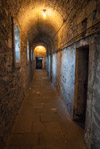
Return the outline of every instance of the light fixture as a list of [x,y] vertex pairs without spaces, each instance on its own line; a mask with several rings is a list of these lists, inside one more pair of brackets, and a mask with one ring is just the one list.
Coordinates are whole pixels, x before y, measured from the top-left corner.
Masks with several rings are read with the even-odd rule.
[[43,18],[46,18],[46,9],[43,9]]

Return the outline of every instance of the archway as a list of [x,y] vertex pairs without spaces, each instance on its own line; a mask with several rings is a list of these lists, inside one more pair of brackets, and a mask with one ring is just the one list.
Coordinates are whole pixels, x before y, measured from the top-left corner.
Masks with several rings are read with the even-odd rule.
[[46,69],[46,55],[47,51],[46,53],[46,47],[43,46],[43,45],[39,45],[35,47],[34,52],[34,58],[35,68],[38,69]]

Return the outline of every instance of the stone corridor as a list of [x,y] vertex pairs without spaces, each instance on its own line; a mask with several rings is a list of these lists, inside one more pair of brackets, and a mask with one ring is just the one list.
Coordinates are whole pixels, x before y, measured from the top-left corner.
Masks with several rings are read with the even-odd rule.
[[56,90],[51,82],[48,78],[46,71],[38,70],[39,71],[35,71],[34,77],[28,89],[24,100],[19,111],[14,123],[12,130],[9,135],[6,143],[6,147],[3,148],[6,149],[85,149],[84,138],[84,133],[83,129],[77,126],[70,118],[66,110],[66,108],[63,102],[60,98]]

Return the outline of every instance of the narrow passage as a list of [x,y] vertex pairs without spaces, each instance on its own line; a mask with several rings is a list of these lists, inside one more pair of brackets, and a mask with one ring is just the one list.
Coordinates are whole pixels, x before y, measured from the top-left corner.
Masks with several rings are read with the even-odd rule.
[[83,129],[76,125],[70,118],[68,114],[65,106],[63,102],[57,93],[55,89],[50,81],[47,76],[46,71],[36,71],[33,79],[26,94],[26,96],[19,111],[15,121],[14,125],[10,134],[9,135],[7,140],[5,149],[85,149],[84,138],[84,133]]

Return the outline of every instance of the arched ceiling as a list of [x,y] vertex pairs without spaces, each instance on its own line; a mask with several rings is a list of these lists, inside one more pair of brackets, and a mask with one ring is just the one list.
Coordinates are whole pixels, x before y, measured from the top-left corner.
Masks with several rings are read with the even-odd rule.
[[[26,33],[28,37],[31,41],[33,41],[34,37],[39,35],[40,37],[42,34],[42,38],[43,38],[43,34],[46,35],[46,39],[47,37],[47,36],[51,38],[52,39],[53,37],[59,29],[63,22],[63,18],[61,14],[56,10],[49,6],[46,6],[46,4],[41,2],[33,2],[35,3],[30,3],[30,5],[26,5],[24,8],[22,7],[19,12],[18,15],[18,19],[20,20],[24,20],[20,22],[22,23],[21,24],[22,30],[23,28]],[[43,18],[43,9],[46,9],[46,19]]]
[[46,49],[47,49],[47,54],[49,50],[50,52],[54,46],[54,43],[51,38],[50,35],[48,35],[44,33],[43,34],[41,33],[38,34],[32,37],[33,41],[32,39],[32,46],[34,49],[35,45],[41,44],[45,45]]
[[[21,19],[19,20],[24,20],[21,23],[23,28],[27,29],[25,30],[30,29],[30,27],[35,25],[39,23],[40,24],[38,25],[43,27],[45,23],[47,27],[48,25],[50,29],[50,26],[56,30],[59,29],[59,28],[63,22],[63,18],[60,13],[57,13],[59,12],[51,8],[44,5],[44,4],[39,3],[37,4],[33,7],[32,5],[27,6],[23,9],[20,9],[20,12],[18,16]],[[46,15],[47,15],[46,19],[43,19],[43,9],[46,9]]]
[[[55,45],[53,37],[54,37],[57,32],[64,22],[64,21],[66,17],[66,6],[69,1],[67,0],[16,0],[15,7],[15,8],[17,11],[18,12],[14,15],[16,16],[15,18],[20,24],[22,30],[26,35],[28,39],[29,39],[31,43],[35,44],[35,42],[39,42],[47,44],[47,46],[55,48],[51,45]],[[43,18],[43,9],[46,9],[46,19]],[[57,35],[55,40],[57,41]],[[17,7],[19,7],[18,11],[17,8]],[[12,0],[8,0],[10,1]]]

